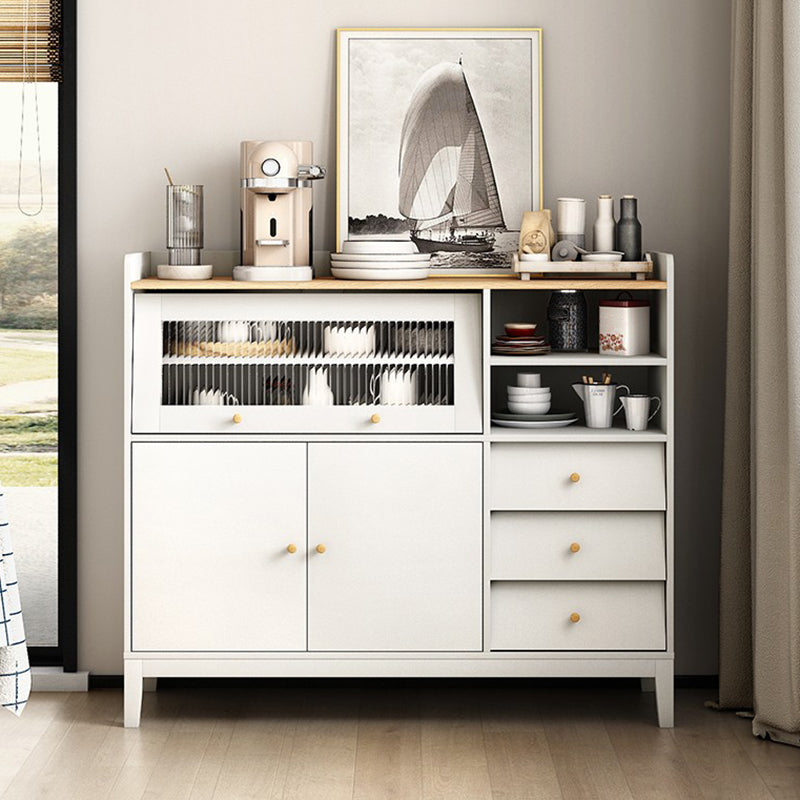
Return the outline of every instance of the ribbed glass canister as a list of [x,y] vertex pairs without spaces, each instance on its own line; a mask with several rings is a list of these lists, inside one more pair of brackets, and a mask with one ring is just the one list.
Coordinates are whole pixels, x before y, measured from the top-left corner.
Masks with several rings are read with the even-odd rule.
[[584,292],[576,290],[557,290],[552,292],[548,305],[548,311],[549,343],[553,351],[572,352],[582,352],[587,350],[587,307]]
[[170,265],[200,265],[200,251],[203,247],[203,185],[168,185],[166,189],[166,212],[167,244]]

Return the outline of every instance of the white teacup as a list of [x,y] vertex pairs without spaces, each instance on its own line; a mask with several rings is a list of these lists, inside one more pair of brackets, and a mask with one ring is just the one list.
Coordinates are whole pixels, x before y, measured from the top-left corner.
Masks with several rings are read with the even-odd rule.
[[517,386],[521,387],[536,388],[541,387],[541,375],[538,373],[517,373]]
[[[622,405],[625,409],[626,425],[628,430],[637,431],[643,431],[647,429],[649,421],[657,414],[661,406],[661,402],[659,398],[645,395],[634,394],[621,398]],[[649,414],[651,401],[656,401],[656,406],[654,411]]]

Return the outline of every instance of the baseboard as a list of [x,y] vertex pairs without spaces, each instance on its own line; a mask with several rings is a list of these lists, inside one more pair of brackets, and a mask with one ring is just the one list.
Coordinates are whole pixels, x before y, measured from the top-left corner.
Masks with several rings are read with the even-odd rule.
[[[212,688],[286,687],[303,688],[342,687],[364,686],[369,688],[431,685],[466,686],[471,684],[483,687],[491,685],[495,687],[517,687],[527,684],[557,688],[606,687],[640,689],[640,680],[635,678],[437,678],[221,678],[159,678],[158,684],[159,689],[199,687]],[[701,675],[697,676],[675,676],[675,687],[682,689],[716,689],[718,685],[718,675]],[[122,675],[91,675],[89,677],[89,689],[117,689],[123,686]]]
[[33,667],[31,670],[32,692],[87,692],[90,687],[90,677],[88,671],[66,672],[60,667]]

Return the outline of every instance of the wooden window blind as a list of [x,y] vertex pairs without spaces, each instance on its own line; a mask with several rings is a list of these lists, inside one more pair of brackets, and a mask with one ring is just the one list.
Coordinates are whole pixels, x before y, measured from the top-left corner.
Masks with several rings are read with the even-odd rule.
[[61,81],[61,0],[0,0],[0,82],[41,81]]

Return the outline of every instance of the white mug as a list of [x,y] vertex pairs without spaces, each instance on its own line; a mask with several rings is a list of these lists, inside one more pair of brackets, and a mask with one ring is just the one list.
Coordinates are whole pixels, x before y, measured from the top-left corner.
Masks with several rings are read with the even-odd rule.
[[[622,397],[621,401],[625,410],[626,424],[627,430],[638,431],[642,431],[647,429],[649,421],[657,414],[661,406],[661,402],[659,398],[635,394]],[[656,407],[654,411],[648,415],[650,409],[650,405],[652,400],[656,400]]]
[[417,379],[416,372],[401,368],[387,370],[373,376],[370,381],[370,392],[374,401],[382,405],[415,405],[417,395]]

